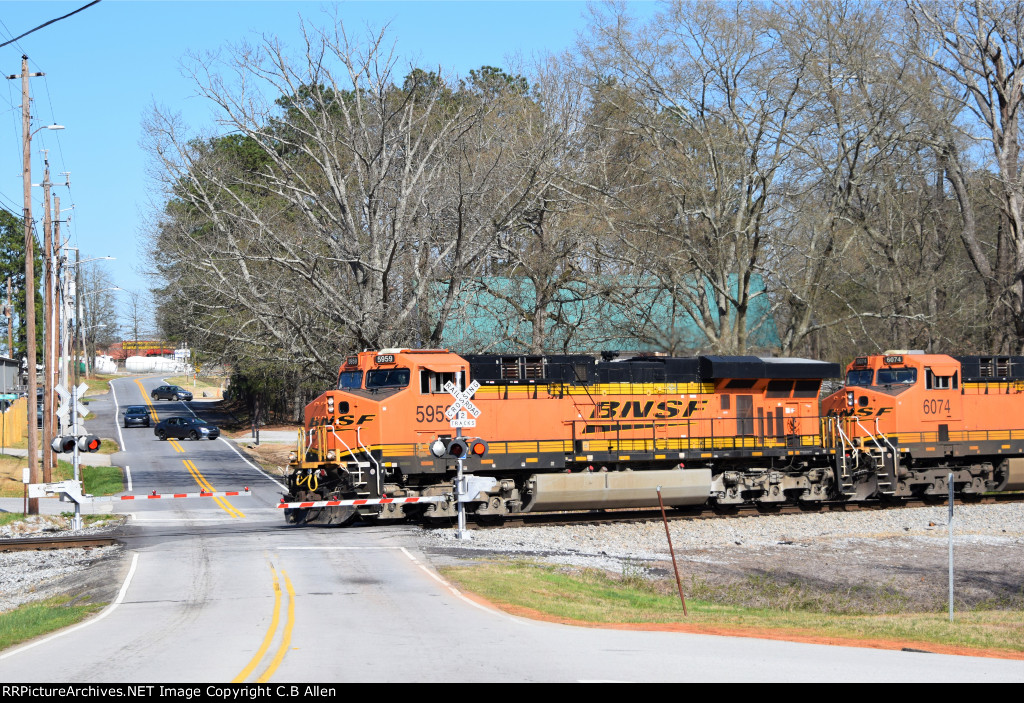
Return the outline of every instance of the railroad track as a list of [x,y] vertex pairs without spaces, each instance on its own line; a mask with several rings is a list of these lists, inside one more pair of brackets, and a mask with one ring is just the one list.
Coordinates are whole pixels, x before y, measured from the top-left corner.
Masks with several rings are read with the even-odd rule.
[[[666,519],[671,520],[696,520],[738,518],[769,515],[808,514],[835,512],[857,512],[946,505],[946,500],[937,498],[927,500],[917,499],[894,502],[831,502],[808,504],[786,504],[730,507],[700,506],[681,508],[666,508]],[[661,509],[655,508],[638,509],[595,510],[572,512],[524,514],[500,518],[482,519],[467,515],[467,529],[491,529],[536,526],[560,526],[609,523],[621,523],[662,521]],[[1024,493],[1001,493],[964,500],[959,498],[955,500],[956,505],[991,504],[1024,502]],[[451,527],[449,520],[426,524],[428,528]]]
[[110,537],[91,537],[69,537],[0,539],[0,552],[23,551],[35,551],[74,548],[88,548],[108,546],[119,543],[118,539]]

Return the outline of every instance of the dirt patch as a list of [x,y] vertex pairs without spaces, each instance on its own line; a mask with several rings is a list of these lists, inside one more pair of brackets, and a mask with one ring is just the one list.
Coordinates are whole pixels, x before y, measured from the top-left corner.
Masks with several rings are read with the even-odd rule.
[[292,444],[277,444],[261,443],[260,445],[246,444],[240,445],[240,449],[248,455],[264,469],[278,475],[287,475],[287,470],[289,453],[295,450]]

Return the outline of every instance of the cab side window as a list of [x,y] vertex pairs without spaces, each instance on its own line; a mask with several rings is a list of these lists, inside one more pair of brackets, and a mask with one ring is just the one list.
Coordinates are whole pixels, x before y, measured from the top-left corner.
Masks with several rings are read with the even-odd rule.
[[952,375],[938,375],[933,372],[931,368],[926,368],[926,389],[954,389],[958,388],[958,372],[954,371]]
[[[442,393],[447,393],[444,387],[447,382],[455,383],[455,372],[437,372],[423,368],[420,373],[420,386],[421,394]],[[463,386],[460,390],[464,389],[464,384],[459,384]]]

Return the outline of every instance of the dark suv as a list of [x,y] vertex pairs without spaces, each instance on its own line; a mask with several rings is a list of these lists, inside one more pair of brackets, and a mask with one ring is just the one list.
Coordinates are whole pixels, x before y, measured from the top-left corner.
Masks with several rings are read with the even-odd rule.
[[123,424],[125,428],[136,426],[150,427],[150,414],[148,409],[144,406],[129,406],[125,408],[123,418]]
[[175,385],[164,385],[153,390],[151,395],[154,400],[168,400],[179,401],[177,400],[190,401],[193,399],[193,394],[189,391]]

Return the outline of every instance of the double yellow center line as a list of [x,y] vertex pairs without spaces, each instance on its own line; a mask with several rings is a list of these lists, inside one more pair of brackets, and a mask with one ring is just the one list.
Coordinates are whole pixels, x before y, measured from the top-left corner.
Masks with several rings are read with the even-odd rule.
[[[244,669],[233,679],[232,683],[244,682],[249,675],[255,670],[267,652],[277,631],[280,619],[282,595],[277,573],[271,565],[273,579],[274,605],[270,626],[259,649]],[[292,631],[294,623],[295,593],[287,572],[281,571],[289,597],[285,624],[280,643],[273,658],[257,679],[257,683],[267,682],[279,666],[290,647]]]
[[[183,460],[184,465],[199,485],[203,490],[213,492],[214,488],[201,473],[191,460]],[[243,518],[246,516],[223,497],[214,497],[213,500],[217,502],[227,513],[233,517]]]
[[[214,488],[190,460],[183,460],[184,465],[199,485],[202,490],[214,492]],[[213,498],[231,517],[244,518],[245,515],[224,498],[220,497]],[[135,379],[136,382],[149,409],[153,422],[158,422],[159,419],[155,408],[152,403],[149,395],[142,384],[140,379]],[[168,439],[168,442],[177,453],[185,453],[184,447],[175,439]]]
[[142,384],[140,379],[136,379],[135,381],[138,386],[146,404],[148,407],[153,422],[155,423],[159,421],[158,415],[149,395]]

